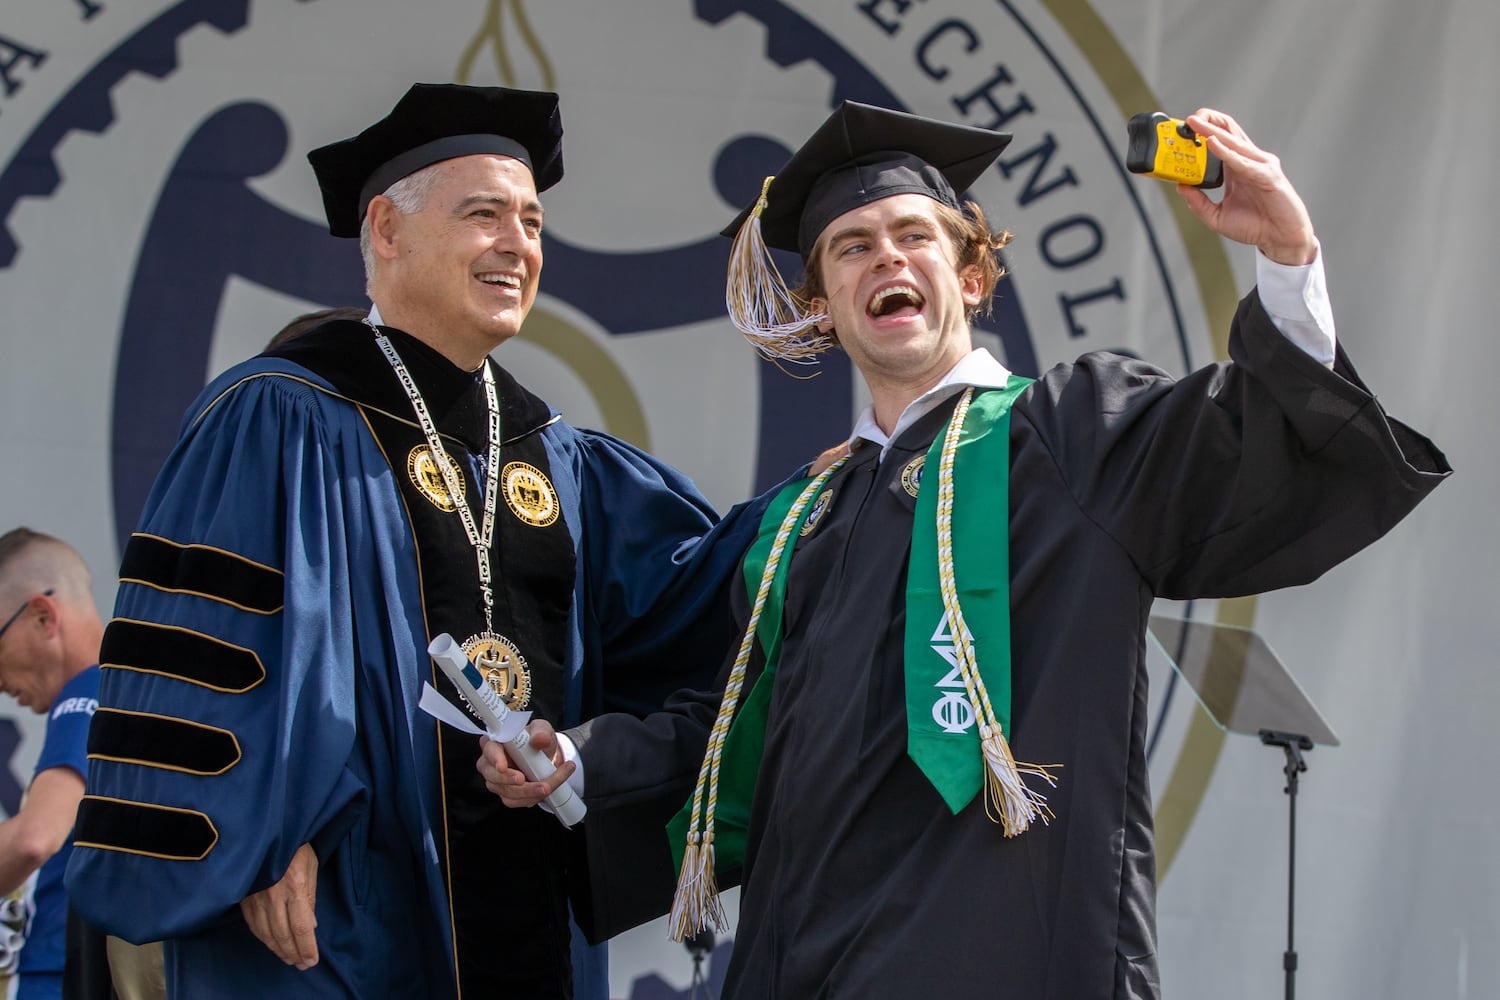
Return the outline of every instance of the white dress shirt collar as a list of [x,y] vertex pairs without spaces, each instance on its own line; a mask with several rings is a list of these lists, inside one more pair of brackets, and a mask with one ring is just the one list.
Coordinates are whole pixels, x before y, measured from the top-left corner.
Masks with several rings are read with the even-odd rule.
[[880,446],[882,460],[888,451],[891,442],[914,423],[945,401],[968,387],[985,388],[1004,388],[1011,373],[985,349],[979,347],[959,361],[936,385],[908,405],[899,417],[892,434],[886,435],[881,429],[875,419],[873,406],[867,406],[858,417],[850,437],[851,444],[862,439]]

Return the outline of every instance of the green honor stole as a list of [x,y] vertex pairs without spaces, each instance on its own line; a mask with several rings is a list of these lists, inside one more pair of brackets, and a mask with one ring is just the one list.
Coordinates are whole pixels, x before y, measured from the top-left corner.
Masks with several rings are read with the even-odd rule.
[[[1024,831],[1032,820],[1049,818],[1044,796],[1025,786],[1023,774],[1056,784],[1047,766],[1017,764],[1004,737],[1010,722],[1010,624],[1008,538],[1009,422],[1011,404],[1032,381],[1011,374],[1003,389],[963,393],[946,427],[929,449],[918,494],[909,562],[904,655],[909,754],[956,814],[985,787],[987,811],[1010,837]],[[744,579],[753,599],[750,617],[710,736],[694,795],[667,827],[681,875],[670,918],[673,936],[684,939],[711,921],[723,929],[723,912],[717,897],[716,868],[741,865],[781,640],[781,625],[790,560],[782,557],[805,522],[824,483],[843,465],[842,459],[814,479],[790,484],[768,505],[759,534],[743,561]],[[754,641],[764,652],[765,667],[742,704],[740,698]],[[961,538],[968,561],[954,559],[953,537]]]

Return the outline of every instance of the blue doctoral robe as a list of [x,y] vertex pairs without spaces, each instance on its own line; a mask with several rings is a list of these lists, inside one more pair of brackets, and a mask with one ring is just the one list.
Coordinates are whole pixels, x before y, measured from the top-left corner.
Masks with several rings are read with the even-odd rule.
[[[447,495],[416,467],[423,439],[394,375],[362,325],[339,322],[222,374],[194,403],[127,550],[117,604],[102,652],[101,708],[67,885],[85,919],[132,942],[165,939],[169,984],[176,996],[456,996],[455,966],[520,984],[530,963],[551,995],[566,995],[566,891],[580,862],[578,837],[536,810],[510,811],[473,789],[477,740],[446,733],[417,707],[424,680],[444,688],[424,650],[432,634],[448,629],[461,639],[483,627],[474,554],[456,516],[433,513]],[[494,553],[499,631],[529,636],[537,711],[561,728],[606,710],[647,711],[717,661],[729,637],[728,580],[763,511],[763,500],[742,505],[721,523],[690,481],[622,440],[573,427],[495,367],[502,404],[502,466],[520,453],[553,489],[553,541],[533,544],[523,505],[499,503]],[[388,330],[426,398],[451,456],[458,461],[476,524],[482,516],[486,427],[482,384],[413,338]],[[249,933],[237,904],[276,882],[303,842],[318,852],[318,966],[303,973],[281,963]],[[482,819],[486,840],[461,850],[458,836]],[[548,605],[546,576],[563,569],[561,600]],[[514,937],[541,922],[545,941]]]

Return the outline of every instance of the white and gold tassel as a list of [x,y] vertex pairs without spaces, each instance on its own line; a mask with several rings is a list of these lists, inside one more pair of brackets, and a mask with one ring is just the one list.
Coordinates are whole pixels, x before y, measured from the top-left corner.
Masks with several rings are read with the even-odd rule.
[[997,722],[981,725],[981,748],[986,764],[986,814],[1001,826],[1004,836],[1013,837],[1029,828],[1030,824],[1039,819],[1045,824],[1054,816],[1045,795],[1035,791],[1024,782],[1023,775],[1028,775],[1044,780],[1050,787],[1056,787],[1057,779],[1049,772],[1055,765],[1033,765],[1016,762]]
[[722,933],[727,926],[715,875],[714,830],[720,767],[724,746],[742,692],[759,622],[788,540],[807,505],[826,481],[845,461],[840,459],[810,481],[791,506],[773,540],[747,625],[716,716],[695,788],[686,846],[669,916],[669,933],[673,940],[685,940],[712,923]]
[[726,288],[726,308],[729,318],[762,355],[770,359],[806,363],[832,346],[832,339],[816,330],[816,326],[827,319],[826,313],[809,313],[806,304],[788,288],[761,234],[761,215],[768,203],[768,192],[774,177],[767,177],[763,183],[762,192],[750,216],[735,235],[730,255]]

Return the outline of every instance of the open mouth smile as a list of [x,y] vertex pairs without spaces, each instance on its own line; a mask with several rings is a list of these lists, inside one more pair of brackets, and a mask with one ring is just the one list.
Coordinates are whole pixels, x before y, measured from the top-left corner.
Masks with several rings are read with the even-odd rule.
[[902,284],[885,287],[874,295],[867,306],[867,312],[873,317],[879,318],[899,314],[913,314],[919,311],[925,303],[923,296],[913,286]]

